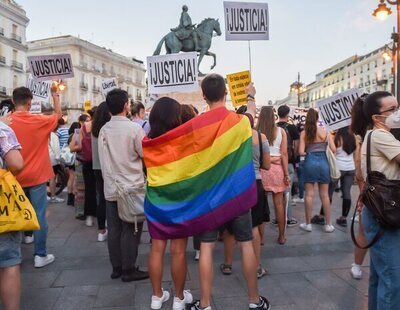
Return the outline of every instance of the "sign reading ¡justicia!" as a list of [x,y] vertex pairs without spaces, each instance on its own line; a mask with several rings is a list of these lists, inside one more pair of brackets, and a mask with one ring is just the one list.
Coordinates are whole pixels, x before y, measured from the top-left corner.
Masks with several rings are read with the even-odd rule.
[[236,40],[244,40],[248,41],[253,40],[269,40],[269,18],[268,3],[236,2],[225,2],[224,3],[225,27],[227,41]]

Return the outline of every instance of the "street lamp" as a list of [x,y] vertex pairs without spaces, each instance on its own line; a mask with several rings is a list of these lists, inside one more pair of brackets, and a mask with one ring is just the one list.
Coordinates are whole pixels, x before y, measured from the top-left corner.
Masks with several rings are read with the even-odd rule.
[[[400,0],[379,0],[380,2],[375,10],[372,15],[377,18],[381,20],[385,20],[390,14],[391,16],[392,11],[386,4],[386,2],[391,5],[396,5],[397,9],[397,34],[395,31],[392,35],[393,43],[393,51],[392,49],[393,57],[393,67],[392,69],[394,79],[394,70],[396,73],[396,95],[398,102],[400,99],[400,83],[400,47],[399,43],[400,21]],[[394,64],[395,60],[394,58],[398,58],[396,60],[397,66],[395,71],[394,68]],[[394,94],[394,89],[393,92]]]
[[300,73],[298,73],[298,77],[297,81],[294,82],[291,86],[291,91],[296,93],[297,95],[297,102],[299,108],[300,106],[300,94],[304,91],[306,90],[302,83],[300,81]]

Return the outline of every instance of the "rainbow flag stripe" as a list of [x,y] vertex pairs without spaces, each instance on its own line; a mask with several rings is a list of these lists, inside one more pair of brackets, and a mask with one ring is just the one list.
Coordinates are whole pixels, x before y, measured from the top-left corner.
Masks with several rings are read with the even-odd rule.
[[144,160],[147,168],[147,190],[145,204],[145,213],[148,221],[151,237],[155,239],[167,239],[180,238],[200,234],[217,228],[248,210],[257,203],[255,176],[252,160],[252,131],[247,117],[240,116],[223,108],[217,108],[199,116],[177,128],[155,139],[144,138],[143,143]]

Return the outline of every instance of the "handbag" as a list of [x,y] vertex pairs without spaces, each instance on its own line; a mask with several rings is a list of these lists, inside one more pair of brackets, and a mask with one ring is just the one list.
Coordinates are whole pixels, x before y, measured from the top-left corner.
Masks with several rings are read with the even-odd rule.
[[[329,165],[330,171],[330,176],[332,180],[336,180],[340,179],[341,175],[341,173],[337,166],[336,158],[329,146],[329,141],[327,146],[326,153],[326,154]],[[328,141],[328,137],[327,135],[327,139]]]
[[364,247],[359,246],[354,234],[354,220],[356,212],[354,213],[351,228],[352,239],[356,246],[366,249],[374,245],[380,238],[383,234],[385,230],[393,230],[400,229],[400,180],[388,180],[383,173],[376,171],[371,171],[371,138],[373,131],[368,134],[367,141],[367,176],[365,185],[360,195],[359,199],[368,209],[379,224],[381,228],[379,231],[368,245]]
[[[137,222],[143,222],[145,218],[144,211],[145,189],[145,185],[133,186],[126,186],[118,181],[116,178],[116,174],[112,171],[110,158],[108,156],[104,159],[108,162],[108,167],[111,174],[114,179],[114,181],[116,188],[116,192],[118,215],[121,220],[128,223],[134,223],[135,227],[135,233],[138,233]],[[109,150],[106,153],[110,154],[109,146],[104,136],[103,142],[104,146]]]
[[16,231],[26,231],[39,230],[40,226],[34,209],[19,183],[11,172],[0,168],[0,233],[4,233]]
[[64,145],[60,151],[60,162],[65,165],[67,166],[71,166],[74,165],[76,157],[76,153],[73,153],[71,152],[68,144],[64,144]]

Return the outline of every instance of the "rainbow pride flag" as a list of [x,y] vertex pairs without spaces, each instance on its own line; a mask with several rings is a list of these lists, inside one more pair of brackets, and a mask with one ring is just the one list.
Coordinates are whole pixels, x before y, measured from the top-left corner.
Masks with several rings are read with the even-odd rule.
[[207,231],[213,230],[247,211],[256,204],[257,200],[255,176],[252,158],[252,132],[248,118],[229,111],[225,108],[221,107],[201,115],[165,134],[154,139],[144,138],[143,143],[144,160],[147,168],[147,190],[145,204],[145,211],[151,237],[157,239],[167,239],[180,238],[200,234]]

